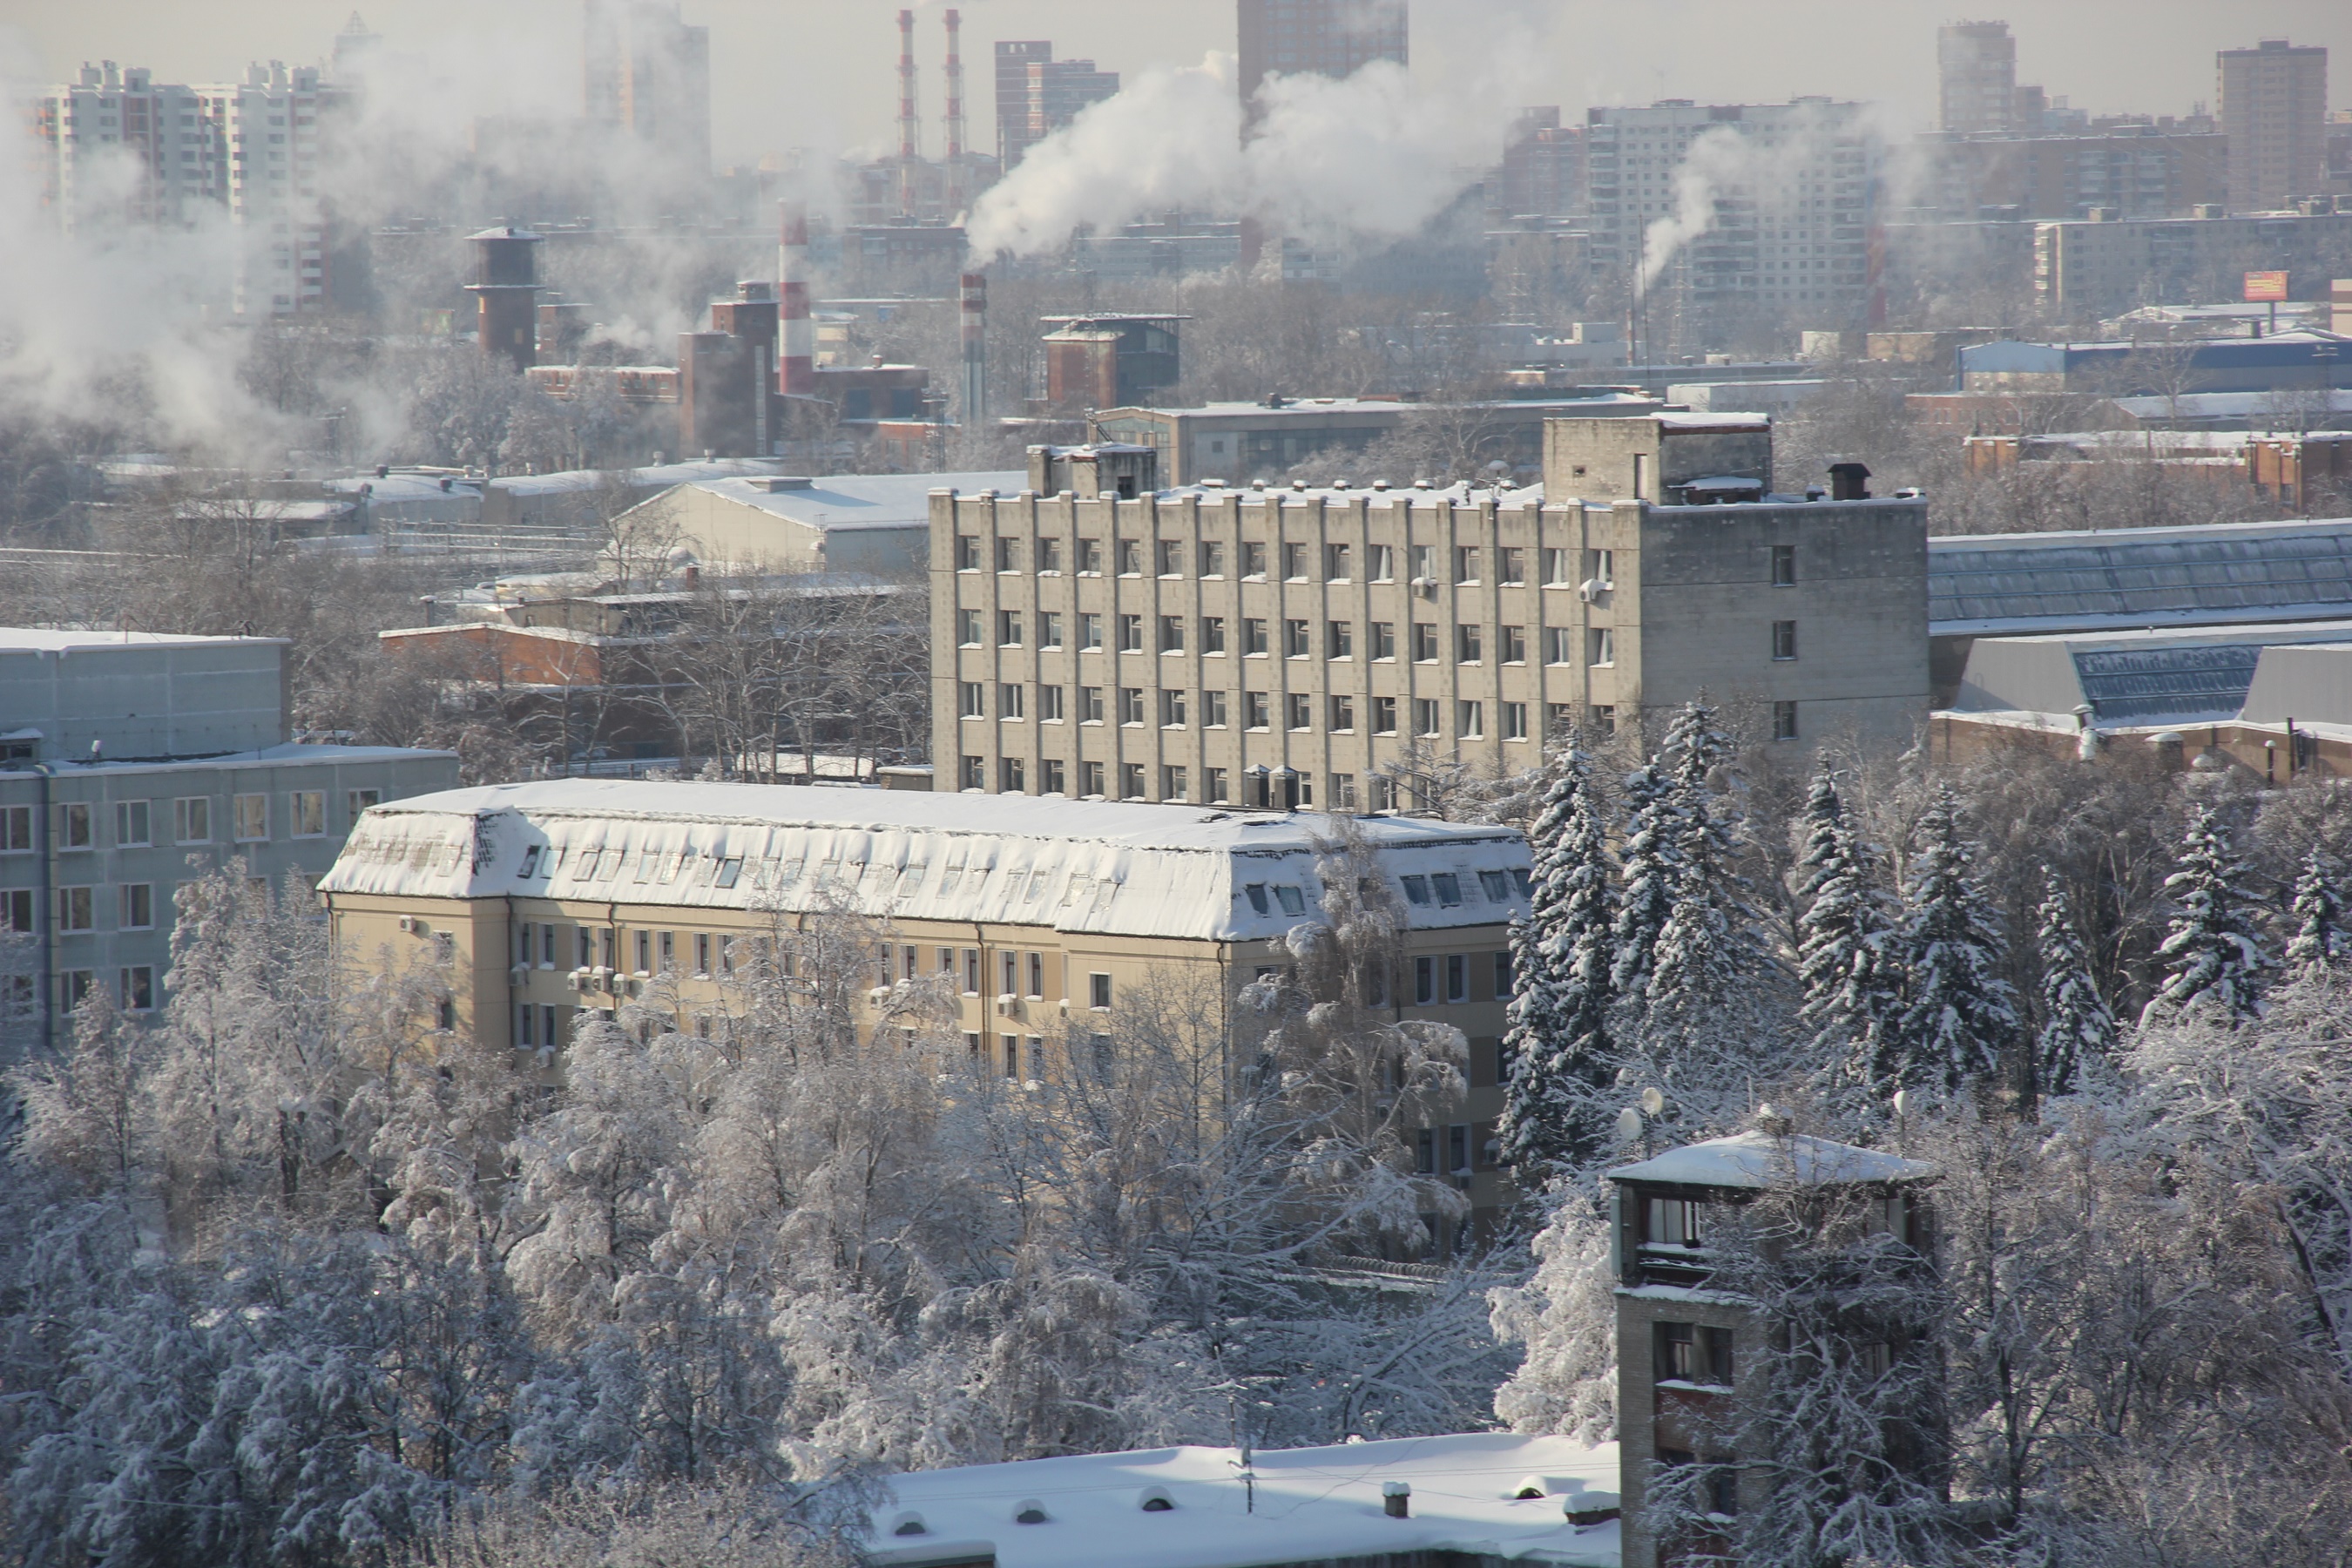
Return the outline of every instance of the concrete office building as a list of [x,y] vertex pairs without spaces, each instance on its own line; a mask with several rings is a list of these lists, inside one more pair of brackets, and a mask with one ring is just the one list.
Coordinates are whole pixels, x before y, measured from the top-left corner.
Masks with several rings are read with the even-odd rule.
[[1239,90],[1247,114],[1255,120],[1259,89],[1269,75],[1307,74],[1343,79],[1376,61],[1409,63],[1409,0],[1238,0],[1237,25]]
[[[968,1050],[991,1071],[1045,1079],[1066,1070],[1062,1052],[1106,1031],[1121,999],[1155,970],[1212,981],[1224,994],[1289,960],[1284,934],[1321,910],[1318,845],[1340,832],[1328,818],[1058,801],[948,799],[933,794],[740,784],[567,780],[453,791],[381,805],[364,817],[320,890],[346,950],[400,965],[436,958],[448,963],[454,1026],[488,1045],[560,1048],[583,1008],[680,1032],[723,1033],[737,943],[834,908],[884,923],[866,986],[952,973]],[[1496,1073],[1507,998],[1508,921],[1526,910],[1529,852],[1516,829],[1383,817],[1356,824],[1405,916],[1403,968],[1390,989],[1398,1016],[1452,1024],[1471,1039],[1468,1096],[1415,1142],[1423,1173],[1450,1176],[1484,1214],[1507,1199],[1488,1143],[1502,1104]]]
[[1498,773],[1533,767],[1571,723],[1610,731],[1698,697],[1754,707],[1758,729],[1791,742],[1846,731],[1904,735],[1927,716],[1926,502],[1914,499],[1814,500],[1772,493],[1770,421],[1761,416],[1661,414],[1621,419],[1556,419],[1548,429],[1545,498],[1402,489],[1200,489],[1140,496],[933,492],[931,514],[933,751],[940,787],[972,791],[1265,806],[1411,807],[1381,771],[1413,744]]
[[2016,46],[2005,21],[1952,23],[1938,28],[1937,46],[1939,129],[1948,133],[2002,132],[2013,128],[2017,103]]
[[2220,121],[2230,149],[2229,205],[2236,213],[2276,211],[2294,198],[2317,195],[2326,190],[2326,49],[2319,47],[2295,47],[2284,40],[2264,39],[2255,47],[2218,51]]
[[357,815],[376,802],[451,786],[457,776],[454,752],[290,742],[281,639],[27,630],[0,628],[0,931],[13,933],[4,1003],[30,1020],[33,1038],[58,1039],[74,1005],[100,986],[125,1011],[147,1013],[165,995],[176,884],[236,857],[257,879],[324,875]]

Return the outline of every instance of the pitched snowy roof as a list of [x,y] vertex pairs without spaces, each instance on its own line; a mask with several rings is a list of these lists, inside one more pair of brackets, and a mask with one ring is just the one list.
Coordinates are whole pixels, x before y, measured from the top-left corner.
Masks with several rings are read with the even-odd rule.
[[1759,1129],[1685,1145],[1606,1173],[1611,1180],[1760,1190],[1786,1178],[1807,1184],[1898,1182],[1922,1180],[1937,1174],[1933,1165],[1888,1153],[1805,1135],[1777,1136]]
[[[1269,940],[1321,913],[1316,841],[1337,837],[1339,820],[1326,816],[1018,796],[703,783],[572,779],[453,790],[380,805],[364,814],[320,889],[327,892],[449,899],[520,896],[696,908],[814,910],[834,900],[872,917],[1040,925],[1060,930],[1219,941]],[[1415,930],[1499,924],[1526,909],[1518,876],[1531,865],[1524,838],[1513,828],[1381,816],[1357,819]]]
[[[1579,1528],[1566,1519],[1564,1500],[1576,1491],[1617,1491],[1619,1465],[1616,1444],[1591,1447],[1559,1437],[1484,1432],[1254,1453],[1254,1510],[1233,1449],[1192,1447],[1061,1458],[902,1474],[891,1479],[897,1500],[876,1510],[868,1551],[877,1563],[908,1568],[992,1559],[1003,1568],[1260,1568],[1265,1565],[1407,1557],[1438,1551],[1531,1563],[1614,1568],[1621,1559],[1616,1521]],[[1407,1518],[1391,1518],[1383,1510],[1382,1486],[1390,1481],[1411,1487]],[[1541,1498],[1517,1498],[1527,1481],[1542,1486]],[[1034,1507],[1043,1521],[1021,1524],[1015,1516]],[[1171,1506],[1146,1512],[1143,1502],[1156,1496]],[[912,1522],[921,1533],[896,1533]]]

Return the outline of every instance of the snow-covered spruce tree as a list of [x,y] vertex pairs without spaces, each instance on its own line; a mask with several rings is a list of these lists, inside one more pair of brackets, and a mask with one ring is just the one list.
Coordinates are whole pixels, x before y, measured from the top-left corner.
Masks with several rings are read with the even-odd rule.
[[1680,857],[1683,834],[1679,818],[1680,803],[1670,780],[1654,758],[1629,773],[1622,789],[1623,810],[1620,873],[1622,889],[1612,929],[1611,989],[1618,1003],[1636,1016],[1645,1007],[1660,935],[1669,917],[1681,882]]
[[2294,884],[2290,910],[2294,931],[2284,954],[2288,967],[2298,973],[2334,970],[2352,960],[2352,930],[2347,930],[2345,897],[2322,852],[2315,847],[2309,853]]
[[1973,875],[1973,854],[1962,835],[1958,803],[1948,786],[1940,788],[1916,826],[1916,852],[1906,894],[1908,911],[1899,947],[1907,984],[1907,1005],[1874,1063],[1872,1088],[1881,1098],[1904,1086],[1934,1086],[1949,1092],[1992,1075],[2019,1038],[2020,1022],[2013,990],[2000,975],[2000,943],[1990,903]]
[[1799,924],[1798,970],[1802,991],[1800,1016],[1813,1031],[1814,1050],[1831,1079],[1863,1082],[1902,1011],[1902,977],[1890,952],[1896,928],[1873,854],[1847,816],[1833,776],[1825,757],[1817,770],[1801,820],[1806,827],[1795,889],[1804,907]]
[[1502,1047],[1508,1072],[1498,1132],[1503,1161],[1528,1175],[1585,1160],[1594,1149],[1586,1095],[1609,1082],[1613,1070],[1607,1034],[1616,870],[1607,849],[1605,818],[1594,791],[1591,764],[1573,731],[1555,762],[1556,775],[1530,835],[1535,859],[1529,912],[1512,926],[1512,994]]
[[1530,1244],[1538,1268],[1525,1285],[1495,1288],[1489,1293],[1491,1328],[1498,1340],[1525,1346],[1525,1360],[1494,1396],[1494,1413],[1516,1432],[1557,1434],[1596,1444],[1616,1436],[1616,1315],[1612,1242],[1607,1220],[1584,1187],[1564,1184],[1551,1196],[1550,1218]]
[[1671,903],[1657,935],[1646,997],[1652,1015],[1669,1027],[1687,1029],[1763,968],[1767,958],[1759,940],[1757,916],[1748,899],[1748,883],[1736,868],[1738,847],[1733,818],[1716,793],[1712,776],[1732,753],[1731,739],[1715,728],[1715,710],[1696,700],[1683,707],[1664,739],[1664,754],[1673,764],[1670,821],[1679,838],[1675,847]]
[[2217,809],[2200,802],[2190,813],[2177,868],[2164,886],[2178,912],[2158,953],[2165,976],[2150,1008],[2181,1008],[2195,1003],[2218,1009],[2231,1020],[2242,1020],[2255,1013],[2262,978],[2274,964],[2263,949],[2251,900],[2242,888],[2246,870]]
[[2061,878],[2053,871],[2047,874],[2044,898],[2040,907],[2037,942],[2041,976],[2042,1016],[2033,1054],[2032,1086],[2037,1094],[2063,1095],[2073,1091],[2084,1067],[2108,1060],[2117,1040],[2116,1022],[2090,973],[2088,955],[2071,914]]

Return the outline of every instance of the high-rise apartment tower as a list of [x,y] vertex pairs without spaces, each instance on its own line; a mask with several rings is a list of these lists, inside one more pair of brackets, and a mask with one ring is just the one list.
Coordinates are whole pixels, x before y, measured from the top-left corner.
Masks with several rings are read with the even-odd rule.
[[2229,206],[2238,212],[2277,210],[2294,196],[2318,194],[2326,184],[2326,49],[2316,46],[2294,47],[2284,40],[2268,39],[2252,47],[2218,52],[2221,129],[2229,140]]
[[2000,132],[2012,130],[2016,116],[2016,47],[2006,21],[1960,22],[1938,28],[1937,49],[1940,129],[1947,133]]

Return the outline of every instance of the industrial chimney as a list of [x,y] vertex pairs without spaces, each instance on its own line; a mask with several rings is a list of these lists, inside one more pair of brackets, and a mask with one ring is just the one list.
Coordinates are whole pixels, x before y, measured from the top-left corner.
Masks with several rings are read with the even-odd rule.
[[945,86],[946,93],[944,129],[945,141],[946,216],[950,221],[961,216],[965,200],[963,77],[960,47],[961,17],[958,10],[950,7],[944,12],[946,40]]
[[541,237],[509,225],[483,230],[469,237],[476,251],[473,279],[466,287],[478,300],[478,343],[483,352],[505,355],[520,373],[536,363],[537,294],[533,249]]
[[814,330],[811,313],[808,219],[805,204],[796,201],[782,202],[780,254],[781,316],[780,392],[785,397],[814,395]]
[[901,216],[910,218],[916,216],[919,181],[917,165],[919,155],[919,132],[918,110],[918,88],[914,51],[915,13],[910,9],[903,9],[898,14],[901,46],[899,64],[900,93],[899,116],[900,139],[899,158]]
[[962,358],[961,417],[967,435],[980,435],[987,416],[986,361],[985,355],[986,280],[982,273],[964,273],[961,279],[961,321]]

